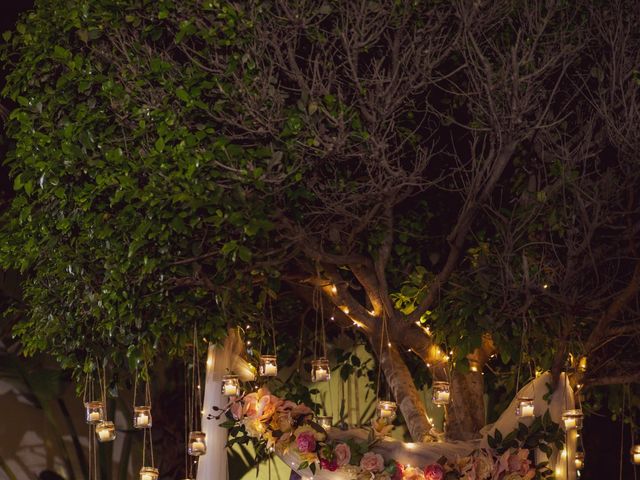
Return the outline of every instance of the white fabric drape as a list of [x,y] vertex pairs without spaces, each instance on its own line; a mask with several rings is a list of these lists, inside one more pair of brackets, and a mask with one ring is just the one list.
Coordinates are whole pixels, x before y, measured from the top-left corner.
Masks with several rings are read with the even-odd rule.
[[206,419],[209,415],[213,416],[219,414],[211,408],[214,407],[225,408],[229,402],[229,398],[222,396],[222,377],[229,373],[238,374],[241,380],[245,381],[254,379],[254,374],[250,366],[241,356],[244,349],[238,330],[230,330],[223,346],[210,345],[208,351],[202,420],[202,430],[206,435],[207,453],[199,458],[197,474],[197,480],[228,480],[227,448],[227,430],[218,425],[226,420],[224,416],[218,420],[214,418]]

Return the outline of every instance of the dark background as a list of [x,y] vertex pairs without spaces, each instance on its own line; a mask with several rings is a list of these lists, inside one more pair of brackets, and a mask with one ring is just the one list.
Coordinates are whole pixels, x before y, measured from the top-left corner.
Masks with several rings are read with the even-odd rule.
[[[585,449],[586,466],[580,478],[584,480],[596,480],[635,479],[634,470],[629,461],[630,439],[630,433],[627,427],[624,432],[624,443],[621,449],[621,427],[620,422],[612,422],[607,412],[599,414],[594,414],[587,417],[582,435]],[[33,0],[0,0],[0,33],[12,29],[20,13],[33,7]],[[0,165],[0,208],[11,195],[11,184],[6,167]],[[7,148],[3,138],[0,144],[0,162],[4,157]],[[11,108],[11,103],[5,99],[0,100],[4,107]],[[0,71],[0,85],[4,84],[4,71]],[[620,476],[620,462],[623,468],[622,476]]]

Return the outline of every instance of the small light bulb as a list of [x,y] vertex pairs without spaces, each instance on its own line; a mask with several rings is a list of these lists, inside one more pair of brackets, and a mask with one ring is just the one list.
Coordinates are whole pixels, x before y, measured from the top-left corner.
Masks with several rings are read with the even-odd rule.
[[548,284],[545,283],[543,286],[543,289],[548,289]]
[[391,347],[391,342],[388,342],[388,347]]
[[337,289],[336,285],[332,285],[331,288],[331,293],[335,295],[336,293],[337,295]]

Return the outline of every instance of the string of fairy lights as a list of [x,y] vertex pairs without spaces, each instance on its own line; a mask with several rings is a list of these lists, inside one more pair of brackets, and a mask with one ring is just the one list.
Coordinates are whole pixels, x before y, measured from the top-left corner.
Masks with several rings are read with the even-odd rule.
[[[190,362],[185,361],[185,480],[192,480],[197,470],[198,459],[207,453],[206,435],[201,428],[203,401],[197,326],[194,327]],[[581,402],[581,380],[588,368],[587,356],[575,357],[570,355],[564,372],[565,392],[569,390],[569,373],[575,382],[576,404],[570,406],[566,393],[561,418],[565,434],[565,447],[559,453],[560,461],[555,474],[560,477],[561,470],[568,473],[570,461],[578,476],[586,463],[581,434],[584,417]],[[109,419],[107,408],[107,374],[105,366],[93,369],[97,374],[87,374],[83,391],[83,399],[89,431],[89,480],[97,478],[97,443],[113,442],[116,438],[116,427],[114,421]],[[139,373],[136,369],[134,381],[132,423],[134,430],[142,432],[142,466],[139,472],[139,480],[157,480],[160,474],[155,462],[152,432],[152,403],[149,373],[146,363]],[[315,314],[313,348],[310,375],[311,382],[331,382],[331,369],[327,349],[326,330],[322,291],[337,295],[337,287],[332,284],[314,288],[313,299]],[[438,408],[446,407],[454,401],[451,386],[451,350],[447,356],[439,346],[433,345],[429,348],[427,365],[432,372],[431,401]],[[278,375],[276,330],[271,301],[267,301],[269,322],[264,321],[272,338],[270,342],[260,344],[257,373],[265,381]],[[536,416],[535,382],[531,382],[531,391],[519,391],[527,326],[523,321],[521,353],[516,376],[516,402],[515,413],[517,418],[532,418]],[[382,360],[378,364],[375,418],[391,424],[396,417],[398,405],[391,398],[391,389],[387,388],[384,398],[380,391],[381,385]],[[233,401],[243,395],[243,386],[239,376],[228,371],[221,380],[221,394]],[[387,315],[382,311],[379,350],[381,358],[385,347],[389,356],[393,347],[388,330]],[[634,465],[640,465],[640,443],[636,443],[635,429],[632,421],[630,461]],[[315,418],[318,424],[326,429],[334,427],[334,418],[325,404],[324,415],[318,414]],[[347,305],[337,307],[353,322],[355,328],[367,328],[351,316]],[[472,359],[469,363],[469,371],[482,373],[482,364]],[[577,442],[577,448],[568,451],[567,445],[570,437]],[[623,415],[630,393],[628,387],[623,396]],[[437,441],[442,441],[445,432],[432,431]],[[427,335],[431,336],[429,328],[417,322]],[[268,337],[263,324],[261,339]],[[442,427],[446,432],[446,408]],[[541,372],[532,370],[530,374],[537,377]],[[247,347],[251,347],[251,340],[246,340]]]

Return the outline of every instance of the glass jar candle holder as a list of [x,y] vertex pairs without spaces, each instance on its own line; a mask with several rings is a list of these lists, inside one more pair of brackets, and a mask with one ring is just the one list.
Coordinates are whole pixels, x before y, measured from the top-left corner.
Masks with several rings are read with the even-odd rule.
[[630,459],[632,464],[636,465],[640,465],[640,444],[636,444],[631,447],[630,454]]
[[318,424],[322,427],[322,428],[327,429],[332,427],[333,420],[333,416],[318,416],[316,419]]
[[133,424],[134,428],[138,429],[151,428],[152,424],[151,407],[149,406],[134,406],[134,415]]
[[267,377],[272,377],[277,376],[278,370],[277,363],[277,359],[275,355],[261,355],[260,357],[259,372],[260,376]]
[[377,406],[376,411],[377,418],[387,420],[391,422],[395,419],[397,410],[397,403],[390,401],[379,401]]
[[449,404],[450,400],[450,384],[445,381],[434,381],[432,385],[432,400],[433,404],[438,405],[445,405]]
[[102,401],[92,401],[90,402],[85,402],[86,414],[86,423],[91,424],[97,425],[105,419],[104,409],[104,405]]
[[240,396],[240,386],[239,377],[236,375],[224,375],[222,382],[222,394],[225,396]]
[[521,396],[517,398],[516,415],[519,417],[534,417],[534,398],[526,396]]
[[575,455],[575,466],[576,470],[581,470],[584,468],[584,464],[585,456],[584,452],[578,451]]
[[159,471],[157,468],[151,467],[142,467],[139,474],[139,480],[157,480],[159,476]]
[[330,373],[329,362],[327,358],[321,357],[323,358],[316,359],[312,361],[311,376],[312,382],[330,381]]
[[102,421],[101,423],[97,424],[95,432],[97,437],[100,442],[109,442],[115,440],[116,436],[116,431],[114,423],[111,421]]
[[581,409],[572,409],[568,410],[564,410],[562,414],[562,420],[566,431],[573,429],[579,430],[582,428],[584,415]]
[[588,361],[586,356],[583,356],[579,358],[576,370],[580,373],[585,373],[587,370],[588,365]]
[[189,455],[194,456],[200,456],[206,454],[206,436],[204,432],[200,431],[194,431],[189,433],[189,438],[187,448]]

